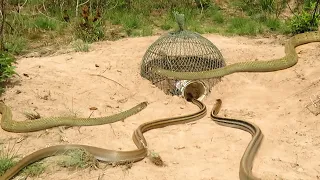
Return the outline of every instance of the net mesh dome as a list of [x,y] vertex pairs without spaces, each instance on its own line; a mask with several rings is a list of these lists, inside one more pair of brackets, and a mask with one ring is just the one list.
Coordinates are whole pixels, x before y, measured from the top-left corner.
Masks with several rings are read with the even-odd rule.
[[[158,67],[163,69],[181,72],[194,72],[205,71],[214,69],[224,67],[226,64],[222,55],[218,48],[209,40],[195,32],[184,30],[181,21],[178,20],[179,30],[174,32],[170,32],[158,38],[146,51],[143,57],[141,65],[141,76],[147,79],[161,89],[168,93],[175,95],[177,94],[175,85],[178,80],[170,79],[159,75],[152,72],[152,67]],[[210,91],[212,87],[221,78],[216,78],[212,79],[204,79],[202,80]]]

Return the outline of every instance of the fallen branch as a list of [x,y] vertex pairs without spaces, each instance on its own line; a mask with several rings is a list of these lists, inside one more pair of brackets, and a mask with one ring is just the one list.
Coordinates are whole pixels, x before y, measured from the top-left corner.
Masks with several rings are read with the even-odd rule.
[[125,87],[116,81],[112,79],[111,79],[99,74],[89,74],[92,76],[96,76],[101,77],[108,80],[113,82],[128,90],[129,90],[129,89]]

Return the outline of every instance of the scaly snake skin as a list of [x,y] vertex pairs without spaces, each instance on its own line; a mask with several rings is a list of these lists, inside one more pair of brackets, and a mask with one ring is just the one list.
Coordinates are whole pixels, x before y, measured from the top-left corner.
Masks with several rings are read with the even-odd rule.
[[220,125],[243,130],[251,134],[252,138],[245,151],[242,157],[240,162],[239,175],[240,180],[256,180],[260,179],[252,175],[253,160],[258,150],[263,139],[263,135],[259,127],[256,125],[247,121],[240,120],[227,118],[218,117],[217,114],[219,113],[222,103],[221,99],[217,99],[217,101],[211,112],[211,119]]
[[314,32],[309,32],[298,34],[290,38],[285,45],[285,56],[281,58],[277,59],[273,59],[265,61],[250,61],[235,63],[224,67],[211,70],[207,71],[193,72],[179,72],[168,70],[162,69],[158,67],[153,67],[152,72],[168,78],[175,79],[189,80],[204,79],[220,77],[231,74],[237,72],[269,72],[273,71],[282,70],[291,67],[297,63],[298,59],[295,49],[295,47],[308,43],[315,42],[320,42],[320,34],[319,30]]
[[110,116],[95,118],[86,118],[64,117],[55,117],[43,118],[35,120],[20,121],[16,121],[12,120],[12,112],[9,107],[4,104],[5,103],[0,102],[0,113],[2,114],[1,123],[1,128],[7,131],[12,132],[20,133],[25,132],[32,132],[50,128],[60,126],[91,126],[98,125],[107,124],[122,120],[139,112],[147,107],[147,102],[143,102],[128,110]]
[[[72,144],[68,145],[58,145],[45,148],[37,151],[31,154],[26,156],[21,160],[13,167],[6,171],[5,174],[0,177],[0,180],[8,180],[13,177],[22,169],[30,164],[40,160],[47,157],[57,155],[64,153],[68,150],[77,149],[83,149],[94,156],[97,159],[104,162],[112,163],[114,162],[118,164],[135,162],[144,159],[148,154],[147,142],[143,134],[144,133],[150,130],[178,124],[191,122],[200,119],[205,116],[207,111],[206,107],[203,103],[194,99],[189,100],[194,104],[198,106],[200,109],[198,112],[183,116],[174,117],[156,120],[144,123],[139,126],[134,132],[132,138],[137,148],[136,150],[128,151],[118,151],[105,149],[92,146]],[[2,115],[9,118],[5,113],[10,111],[4,111]]]

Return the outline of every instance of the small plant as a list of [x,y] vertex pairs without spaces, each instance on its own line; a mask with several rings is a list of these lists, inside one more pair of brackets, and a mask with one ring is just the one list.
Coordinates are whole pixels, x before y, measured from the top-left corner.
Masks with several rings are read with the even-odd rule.
[[136,30],[142,27],[142,18],[144,18],[140,15],[136,15],[132,13],[125,13],[123,17],[122,18],[121,25],[122,23],[123,28],[129,37],[130,36],[134,34],[134,30]]
[[11,35],[7,37],[5,44],[5,46],[8,50],[8,52],[13,53],[11,54],[17,55],[24,51],[27,45],[27,41],[26,40],[23,36],[15,35]]
[[0,176],[1,176],[9,169],[14,166],[17,162],[17,156],[15,150],[15,144],[11,147],[7,146],[9,147],[4,148],[2,144],[0,150]]
[[73,149],[75,150],[70,150],[66,151],[64,158],[57,164],[61,166],[61,167],[72,168],[76,168],[74,169],[80,168],[95,167],[97,162],[95,158],[90,154],[86,151],[82,149]]
[[45,167],[42,162],[36,162],[24,168],[21,173],[24,175],[34,177],[38,176],[43,173],[44,173],[45,169]]
[[16,160],[15,162],[14,157],[8,157],[1,155],[0,160],[0,176],[2,176],[5,172],[16,164]]
[[79,22],[76,23],[75,28],[75,34],[76,38],[82,39],[83,41],[88,42],[93,42],[98,41],[104,38],[105,34],[104,35],[103,22],[101,19],[101,16],[100,11],[98,8],[96,11],[96,15],[93,17],[90,16],[90,11],[88,6],[84,5],[84,6],[82,9],[82,16]]
[[14,68],[15,70],[15,66],[12,64],[15,62],[15,58],[8,53],[4,52],[0,52],[0,94],[3,93],[4,89],[3,89],[6,82],[8,82],[8,79],[12,77],[15,73]]
[[222,13],[220,12],[218,12],[213,15],[212,16],[213,20],[217,23],[220,24],[224,23],[224,17]]
[[[15,144],[11,147],[3,148],[3,146],[0,150],[0,176],[1,176],[9,169],[15,165],[18,161],[18,157],[16,154]],[[44,172],[45,168],[41,162],[36,162],[22,169],[20,173],[18,174],[22,174],[28,176],[38,176]]]
[[34,21],[34,25],[37,29],[38,28],[45,30],[56,30],[58,25],[57,24],[54,20],[47,18],[49,17],[42,16],[38,16]]
[[273,19],[269,18],[271,19],[267,19],[265,23],[264,23],[270,30],[275,31],[279,29],[280,29],[281,25],[281,23],[279,19],[275,19],[271,18]]
[[76,41],[72,42],[72,45],[75,51],[78,52],[89,52],[89,45],[88,43],[83,41],[84,40],[78,39]]

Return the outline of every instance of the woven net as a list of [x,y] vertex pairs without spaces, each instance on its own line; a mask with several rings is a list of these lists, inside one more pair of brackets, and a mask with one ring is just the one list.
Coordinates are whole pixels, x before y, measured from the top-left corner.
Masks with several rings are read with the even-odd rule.
[[[151,71],[152,67],[158,67],[169,70],[181,72],[192,72],[205,71],[223,67],[226,65],[222,55],[216,46],[209,40],[197,33],[183,29],[183,23],[184,19],[182,14],[176,14],[179,30],[174,32],[171,32],[162,36],[153,43],[147,50],[142,60],[141,67],[141,76],[149,80],[158,87],[168,93],[175,95],[180,94],[176,90],[176,83],[180,80],[169,79],[165,77],[155,74]],[[221,79],[219,78],[213,79],[204,79],[202,80],[210,91],[212,86]]]

